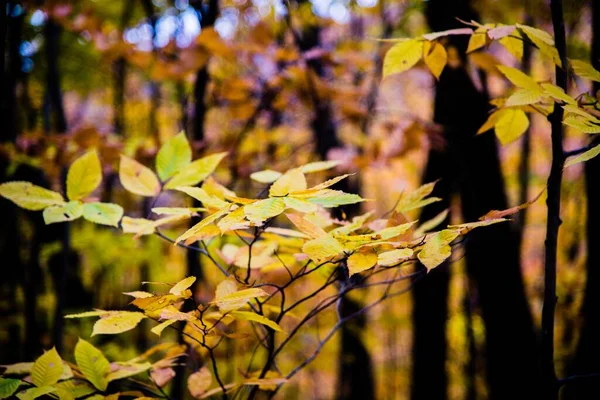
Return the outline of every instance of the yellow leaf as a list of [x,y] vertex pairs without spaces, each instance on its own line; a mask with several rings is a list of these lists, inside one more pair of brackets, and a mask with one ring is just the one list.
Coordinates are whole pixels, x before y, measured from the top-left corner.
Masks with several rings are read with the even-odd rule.
[[[397,204],[395,211],[402,213],[418,208],[422,207],[429,203],[423,203],[425,198],[433,192],[435,185],[438,181],[434,182],[431,182],[423,185],[411,192],[407,193],[403,193]],[[432,200],[437,201],[442,200],[434,197]]]
[[123,294],[131,296],[135,298],[146,298],[155,296],[151,293],[142,291],[134,291],[132,292],[123,292]]
[[400,42],[396,44],[388,50],[384,57],[383,72],[383,78],[384,78],[392,74],[403,72],[413,67],[421,59],[423,51],[423,40],[412,39]]
[[353,204],[365,201],[359,195],[347,193],[337,190],[325,189],[319,191],[312,196],[307,199],[310,202],[315,204],[320,205],[326,208],[336,207],[342,205]]
[[190,287],[191,287],[194,282],[196,281],[196,277],[192,276],[190,276],[180,281],[176,284],[170,289],[169,293],[177,295],[179,295],[184,291]]
[[436,42],[425,42],[424,49],[424,61],[427,66],[431,72],[438,80],[447,62],[448,57],[445,48],[440,44]]
[[380,266],[389,267],[398,264],[403,261],[410,258],[413,254],[413,250],[408,248],[398,249],[381,253],[377,257],[377,262]]
[[187,382],[189,392],[191,393],[194,398],[196,398],[202,395],[207,391],[210,386],[212,382],[212,375],[208,368],[204,366],[197,371],[189,375]]
[[498,65],[497,67],[506,77],[510,81],[516,86],[520,88],[527,89],[532,92],[543,92],[543,90],[539,84],[535,80],[519,70],[518,69],[502,65]]
[[506,36],[499,39],[499,43],[506,48],[506,50],[516,58],[516,59],[521,60],[523,57],[523,51],[524,46],[523,41],[521,34],[517,31],[513,31],[510,36]]
[[265,170],[261,171],[255,172],[250,175],[251,179],[258,182],[267,184],[275,182],[278,178],[282,176],[283,175],[279,172],[272,170]]
[[159,315],[161,310],[173,304],[183,300],[191,297],[192,295],[191,290],[186,290],[178,295],[171,294],[161,295],[143,298],[137,298],[130,303],[132,304],[140,309],[144,310],[146,314],[154,318]]
[[331,236],[329,234],[321,237],[308,241],[302,246],[302,251],[310,257],[312,261],[318,264],[324,261],[328,261],[342,253],[344,249],[340,242]]
[[351,276],[357,273],[364,271],[373,267],[377,264],[378,259],[377,255],[373,252],[356,252],[347,258],[347,264],[350,277]]
[[[148,362],[137,363],[133,362],[116,362],[111,365],[113,370],[107,375],[107,380],[110,382],[116,380],[127,378],[147,371],[152,368],[152,364]],[[124,395],[127,393],[123,392],[120,394]],[[117,395],[116,400],[121,396]]]
[[283,332],[283,330],[278,324],[271,320],[261,315],[257,314],[253,312],[241,311],[234,311],[229,314],[233,317],[240,320],[250,321],[259,323],[269,327],[275,331],[279,332]]
[[135,160],[124,155],[121,155],[119,170],[119,175],[121,183],[125,189],[132,193],[149,197],[155,196],[161,191],[160,182],[154,172],[145,166]]
[[199,212],[207,211],[207,209],[200,207],[194,207],[190,208],[184,207],[152,207],[152,212],[159,215],[166,215],[173,216],[177,215],[182,216],[187,216],[189,217],[198,215]]
[[323,229],[312,222],[308,219],[304,218],[304,216],[299,214],[286,214],[286,217],[303,233],[307,235],[311,238],[316,238],[328,235]]
[[210,175],[211,175],[222,160],[227,154],[227,152],[223,152],[210,155],[197,160],[179,170],[165,185],[165,189],[173,189],[179,186],[193,186],[206,179]]
[[128,331],[136,327],[145,316],[143,313],[137,312],[119,311],[121,312],[112,313],[105,317],[101,317],[94,325],[91,337],[99,334],[117,334]]
[[33,383],[38,387],[53,385],[59,380],[64,371],[62,360],[54,347],[52,349],[46,352],[34,362],[31,372],[31,378]]
[[541,101],[546,98],[546,93],[543,91],[537,91],[539,90],[532,91],[528,89],[519,89],[510,95],[505,104],[506,107],[527,105],[531,104],[535,104]]
[[108,361],[100,351],[88,342],[80,338],[79,339],[75,348],[75,359],[78,367],[87,380],[95,386],[98,390],[103,391],[107,390],[108,382],[107,376],[110,372],[110,366]]
[[140,235],[146,235],[154,233],[155,229],[153,223],[154,221],[142,218],[133,218],[126,216],[122,218],[121,225],[124,233],[132,233]]
[[235,210],[224,217],[219,221],[217,225],[219,229],[221,234],[225,233],[232,230],[246,229],[250,226],[251,222],[246,220],[246,217],[243,206]]
[[95,202],[97,203],[85,203],[83,206],[83,217],[87,220],[99,224],[117,227],[120,220],[123,214],[123,208],[116,204]]
[[562,67],[560,57],[556,48],[554,40],[551,35],[546,32],[539,29],[524,25],[516,24],[517,27],[522,30],[525,34],[535,45],[543,55],[551,59],[554,63],[560,67]]
[[77,200],[85,197],[92,193],[98,186],[101,182],[102,176],[100,161],[96,150],[92,150],[75,160],[68,170],[67,179],[67,197],[71,200]]
[[288,171],[276,180],[272,185],[269,191],[269,195],[272,197],[278,197],[287,196],[290,192],[294,192],[304,190],[307,188],[306,179],[300,168],[296,168]]
[[479,49],[487,44],[487,27],[479,27],[474,31],[469,40],[467,51],[469,53]]
[[188,230],[183,234],[176,239],[176,243],[178,243],[192,237],[200,232],[205,228],[212,224],[217,220],[229,212],[229,208],[225,208],[215,213],[210,215]]
[[563,120],[563,124],[564,124],[585,133],[594,134],[600,133],[600,125],[596,125],[592,123],[584,117],[576,116],[568,116]]
[[571,158],[565,163],[564,168],[567,168],[573,165],[583,162],[587,161],[599,155],[600,153],[600,145],[597,145],[591,149],[577,156]]
[[212,209],[221,209],[227,206],[229,203],[217,197],[210,194],[203,188],[182,186],[174,189],[180,191],[187,194],[192,197],[201,202],[203,206]]
[[163,330],[174,323],[178,321],[174,319],[170,319],[172,320],[166,320],[152,328],[151,331],[153,333],[160,337],[162,333]]
[[453,230],[442,230],[444,231],[437,232],[428,236],[425,243],[422,247],[417,256],[419,260],[428,270],[428,271],[438,266],[448,258],[451,254],[451,248],[449,244],[458,236],[458,232]]
[[473,32],[471,28],[454,28],[456,29],[451,29],[443,31],[433,32],[422,35],[423,38],[429,41],[432,41],[441,37],[444,37],[452,35],[471,35]]
[[[232,294],[238,291],[238,286],[234,279],[230,278],[222,281],[217,285],[215,292],[215,298],[218,299]],[[244,300],[240,307],[247,303]]]
[[547,95],[553,98],[554,100],[573,105],[577,106],[577,101],[567,94],[565,93],[563,89],[555,85],[548,83],[542,83],[541,85]]
[[600,82],[600,72],[594,68],[591,64],[581,60],[569,60],[575,74],[582,78],[588,79],[593,81]]
[[479,129],[477,133],[478,134],[484,133],[494,128],[497,122],[500,118],[502,115],[502,111],[505,111],[503,110],[498,110],[500,111],[495,111],[489,115],[487,120],[486,121]]
[[305,197],[314,195],[323,190],[329,187],[334,185],[347,177],[351,176],[351,174],[347,174],[338,176],[328,180],[308,189],[291,191],[289,195],[296,196],[300,196]]
[[251,299],[257,297],[268,296],[268,294],[263,290],[259,288],[250,288],[241,290],[225,295],[221,297],[217,297],[212,303],[217,305],[221,311],[229,311],[237,309],[241,307]]
[[60,206],[54,206],[48,207],[44,209],[43,214],[44,221],[46,225],[54,223],[61,222],[71,221],[77,219],[82,216],[83,210],[83,204],[79,201],[72,201]]
[[320,161],[309,163],[299,167],[303,173],[310,173],[328,170],[337,166],[341,164],[342,162],[338,160],[333,160],[331,161]]
[[161,180],[164,181],[174,175],[189,164],[190,164],[192,156],[191,148],[184,132],[181,132],[169,139],[160,149],[157,155],[156,162],[156,169]]
[[529,121],[525,112],[520,109],[503,109],[500,117],[495,125],[495,132],[502,145],[508,144],[519,138],[529,127]]
[[283,198],[275,197],[261,200],[243,207],[247,219],[257,225],[262,224],[266,220],[274,217],[280,214],[285,210],[286,206]]
[[34,185],[28,182],[17,181],[0,184],[0,196],[1,196],[11,201],[22,208],[35,211],[41,210],[49,206],[66,204],[65,202],[59,193]]

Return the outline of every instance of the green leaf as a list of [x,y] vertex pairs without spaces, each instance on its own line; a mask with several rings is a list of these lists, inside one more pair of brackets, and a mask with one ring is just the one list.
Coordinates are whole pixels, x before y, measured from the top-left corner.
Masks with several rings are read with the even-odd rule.
[[100,334],[117,334],[128,331],[135,328],[139,323],[142,320],[147,317],[142,313],[138,312],[120,311],[111,314],[105,317],[101,317],[94,325],[91,337]]
[[108,360],[103,356],[102,352],[88,342],[80,338],[75,348],[75,356],[76,362],[81,372],[89,382],[93,384],[99,391],[105,391],[108,385],[108,381],[107,376],[110,372],[110,366]]
[[20,207],[30,210],[36,211],[44,209],[47,207],[57,205],[61,205],[65,203],[61,194],[32,184],[28,182],[17,181],[0,184],[0,196],[1,196],[11,201]]
[[283,332],[283,330],[278,324],[271,320],[261,315],[257,314],[253,312],[239,311],[233,311],[229,314],[234,318],[242,320],[256,322],[265,325],[278,332]]
[[157,155],[156,162],[156,167],[159,177],[163,182],[191,163],[192,155],[192,150],[184,132],[180,132],[180,133],[169,139],[160,149]]
[[43,214],[44,221],[46,225],[54,223],[71,221],[77,219],[81,217],[83,212],[83,205],[80,201],[76,200],[77,201],[71,201],[63,205],[59,206],[54,206],[48,207],[44,209]]
[[160,182],[154,172],[150,169],[135,160],[124,155],[121,155],[119,170],[119,176],[121,183],[125,189],[132,193],[148,197],[156,196],[161,190]]
[[123,208],[117,204],[107,203],[98,203],[86,203],[83,207],[83,217],[87,220],[99,224],[117,227],[120,220],[123,215]]
[[206,179],[210,175],[211,175],[222,160],[227,154],[227,152],[223,152],[210,155],[197,160],[186,166],[179,171],[166,183],[165,188],[168,189],[173,189],[180,186],[193,186]]
[[0,399],[4,399],[8,398],[14,394],[21,384],[21,381],[18,379],[9,379],[0,377]]
[[383,79],[389,75],[403,72],[413,67],[421,58],[423,54],[423,40],[412,39],[400,42],[396,44],[388,50],[384,57],[383,72]]
[[63,367],[62,360],[54,347],[52,349],[46,352],[35,361],[31,372],[32,382],[38,387],[40,387],[52,385],[58,381],[63,373]]
[[98,186],[101,182],[102,178],[101,164],[96,150],[92,150],[75,160],[68,170],[67,179],[67,197],[71,200],[77,200],[85,197],[92,193]]
[[565,163],[564,168],[567,168],[576,164],[587,161],[599,155],[600,153],[600,145],[597,145],[591,149],[581,154],[574,157],[569,158],[569,160]]

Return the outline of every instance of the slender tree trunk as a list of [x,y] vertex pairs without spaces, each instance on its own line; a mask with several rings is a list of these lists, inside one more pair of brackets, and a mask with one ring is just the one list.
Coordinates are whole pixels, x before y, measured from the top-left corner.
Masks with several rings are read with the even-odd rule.
[[[600,210],[600,186],[597,181],[600,177],[600,158],[594,158],[585,163],[585,177],[587,193],[587,223],[586,227],[587,239],[587,252],[585,293],[580,312],[581,318],[581,329],[574,357],[569,369],[570,375],[582,375],[600,372],[600,320],[598,316],[600,312],[600,256]],[[591,62],[595,69],[600,70],[600,1],[592,1],[592,27],[593,31],[591,51]],[[563,392],[565,399],[582,399],[587,394],[598,390],[598,380],[592,380],[565,386]],[[594,82],[593,89],[594,94],[600,89],[600,82]]]
[[[550,174],[548,180],[547,217],[545,249],[544,284],[544,294],[542,315],[541,369],[544,399],[558,399],[558,385],[554,363],[554,335],[555,321],[557,258],[558,233],[561,222],[560,215],[560,209],[562,174],[565,158],[563,146],[563,127],[562,122],[564,112],[562,108],[557,106],[549,118],[551,123],[552,161]],[[562,0],[551,0],[551,10],[555,43],[563,67],[555,67],[556,84],[566,92],[568,88],[566,45],[566,40],[562,4]]]

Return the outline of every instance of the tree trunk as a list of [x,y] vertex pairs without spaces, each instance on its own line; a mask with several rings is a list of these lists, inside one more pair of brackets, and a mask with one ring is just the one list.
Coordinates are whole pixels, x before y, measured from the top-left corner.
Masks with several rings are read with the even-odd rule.
[[[520,395],[532,397],[537,386],[537,358],[535,333],[523,285],[519,261],[518,235],[509,224],[501,224],[470,233],[466,240],[467,271],[477,288],[478,300],[486,330],[486,356],[487,376],[490,399],[504,399],[514,395],[514,388],[518,386]],[[444,126],[447,143],[447,159],[441,162],[430,152],[428,172],[438,164],[436,173],[429,172],[428,180],[449,177],[452,183],[445,183],[450,187],[457,186],[461,196],[462,213],[464,221],[474,221],[492,209],[506,209],[507,204],[495,137],[490,133],[475,137],[477,131],[486,118],[489,109],[487,94],[478,90],[463,66],[457,68],[447,67],[442,74],[436,89],[434,121]],[[427,299],[419,295],[429,276],[415,288],[415,357],[413,371],[413,398],[439,398],[440,394],[430,395],[431,386],[441,385],[445,388],[446,378],[442,363],[446,354],[432,355],[429,349],[434,348],[437,352],[445,351],[445,332],[447,282],[437,282],[437,291],[431,291]],[[432,0],[428,3],[427,14],[431,30],[438,31],[460,27],[461,23],[456,18],[469,21],[478,19],[468,0],[443,1]],[[465,63],[468,38],[455,36],[449,38],[450,46],[454,46]],[[440,330],[436,337],[437,343],[427,342],[420,335],[435,329]],[[436,374],[432,376],[428,369],[432,365],[418,357],[432,358]],[[427,312],[431,313],[436,309],[435,318],[428,317]],[[428,306],[418,305],[419,301],[429,302]],[[443,197],[449,198],[448,192]]]
[[[587,241],[586,283],[584,297],[580,312],[581,324],[580,335],[572,362],[569,368],[569,375],[582,375],[600,372],[600,321],[598,317],[600,310],[600,271],[598,267],[600,263],[600,249],[597,245],[600,241],[600,209],[598,205],[600,201],[600,187],[597,182],[600,177],[600,158],[593,158],[585,163],[585,178],[587,193],[587,223],[586,227]],[[591,62],[595,69],[600,70],[600,1],[592,1],[592,26],[593,32],[591,50]],[[598,392],[598,380],[590,380],[566,385],[563,391],[564,399],[578,399],[585,398],[586,394]],[[594,82],[593,89],[594,94],[600,89],[600,82]]]

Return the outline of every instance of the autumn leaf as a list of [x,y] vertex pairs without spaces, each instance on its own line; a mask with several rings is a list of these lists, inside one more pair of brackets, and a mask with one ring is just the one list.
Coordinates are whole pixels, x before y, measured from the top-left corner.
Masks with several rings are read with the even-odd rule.
[[571,59],[569,61],[573,70],[575,74],[582,78],[591,80],[596,82],[600,82],[600,72],[593,67],[592,65],[587,62],[581,60],[577,60]]
[[18,205],[19,207],[34,211],[42,210],[50,206],[66,204],[61,194],[32,184],[28,182],[16,181],[0,184],[0,195]]
[[46,352],[35,361],[32,368],[31,373],[32,382],[38,387],[50,386],[57,383],[63,373],[63,364],[61,358],[54,347],[52,349]]
[[66,186],[67,186],[67,197],[71,200],[77,200],[85,197],[92,193],[98,186],[102,179],[102,174],[100,162],[97,151],[96,150],[92,150],[75,160],[68,170]]
[[424,61],[427,66],[433,75],[439,80],[441,74],[443,70],[446,65],[448,58],[447,53],[444,47],[440,44],[436,42],[425,42],[423,52],[424,50]]
[[411,39],[399,42],[390,48],[385,55],[383,67],[383,79],[389,75],[403,72],[411,68],[416,65],[423,55],[423,41],[418,39]]
[[216,297],[212,303],[217,305],[221,311],[229,311],[237,309],[244,305],[247,302],[252,299],[257,297],[268,296],[268,294],[263,290],[259,288],[248,288],[224,295],[220,297]]
[[120,220],[123,215],[123,208],[116,204],[95,202],[97,203],[87,203],[83,205],[83,217],[87,220],[99,224],[117,227]]
[[105,317],[102,316],[93,326],[92,336],[100,334],[117,334],[125,332],[135,328],[139,323],[142,320],[147,317],[143,313],[137,312],[119,311],[111,314]]
[[135,194],[150,197],[155,196],[161,191],[160,182],[154,172],[135,160],[122,154],[119,169],[119,175],[121,183],[126,190]]
[[283,332],[283,330],[278,324],[271,320],[261,315],[257,314],[253,312],[239,311],[233,311],[229,314],[237,319],[247,321],[256,322],[261,324],[267,326],[275,331],[279,332]]
[[374,267],[377,264],[378,258],[377,254],[371,251],[363,252],[357,251],[348,257],[347,262],[348,271],[350,276],[361,272]]
[[399,249],[383,252],[377,255],[377,263],[382,266],[387,267],[393,266],[397,264],[410,258],[413,254],[413,250],[408,248],[402,248],[404,249]]
[[503,109],[495,125],[495,132],[502,145],[505,145],[511,143],[520,137],[529,128],[529,120],[523,110],[519,109]]
[[158,175],[163,182],[191,163],[192,155],[191,148],[184,132],[181,132],[174,136],[164,143],[157,154],[156,163],[156,168]]
[[212,375],[208,368],[204,366],[197,371],[189,375],[187,382],[188,389],[192,396],[196,398],[202,395],[207,391],[210,386],[212,382]]
[[79,201],[72,201],[60,206],[54,206],[48,207],[44,209],[43,214],[44,221],[46,225],[54,223],[72,221],[81,217],[83,213],[83,204]]
[[568,159],[563,168],[567,168],[582,162],[588,161],[593,158],[599,155],[600,153],[600,145],[596,145],[590,149],[576,156],[572,157]]
[[80,338],[75,348],[75,359],[78,367],[87,380],[93,384],[98,390],[103,391],[107,390],[108,382],[107,376],[110,372],[110,365],[108,361],[100,351],[88,342]]
[[227,154],[226,152],[223,152],[210,155],[194,161],[180,170],[166,183],[165,188],[168,189],[173,189],[182,186],[193,186],[206,179],[212,173]]

